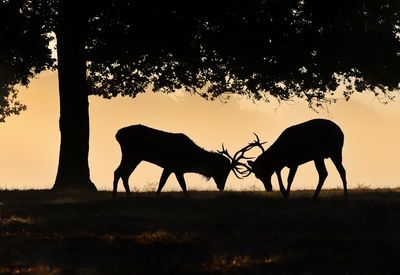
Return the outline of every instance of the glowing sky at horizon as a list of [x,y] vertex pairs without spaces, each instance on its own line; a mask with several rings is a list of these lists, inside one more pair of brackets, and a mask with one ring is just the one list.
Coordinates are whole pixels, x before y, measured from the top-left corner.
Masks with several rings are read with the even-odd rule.
[[[400,171],[398,167],[400,151],[400,102],[392,102],[387,105],[382,104],[370,94],[355,94],[349,102],[342,100],[325,110],[313,111],[303,102],[289,102],[280,104],[260,102],[255,103],[234,97],[226,103],[219,101],[206,101],[198,96],[191,96],[184,93],[164,94],[148,92],[138,95],[135,99],[118,97],[110,100],[90,96],[91,137],[89,162],[91,170],[91,178],[100,190],[111,190],[113,173],[119,163],[120,157],[120,148],[114,137],[115,133],[119,128],[133,124],[143,124],[166,131],[185,133],[199,145],[209,150],[219,150],[222,142],[232,153],[252,140],[254,132],[271,144],[286,127],[317,117],[331,119],[340,125],[345,135],[345,143],[343,153],[345,166],[347,170],[349,188],[364,186],[374,188],[399,187]],[[0,182],[0,189],[10,189],[51,188],[56,174],[59,143],[58,119],[59,115],[57,77],[56,72],[46,72],[39,75],[31,84],[28,89],[21,89],[20,99],[29,108],[19,116],[9,117],[6,122],[0,125],[0,161],[1,165]],[[153,165],[142,163],[131,176],[130,185],[133,190],[155,190],[161,173],[162,169]],[[293,189],[312,189],[316,187],[318,176],[312,162],[300,167],[293,184]],[[262,184],[252,176],[243,180],[238,180],[231,174],[225,187],[229,190],[262,190]],[[217,190],[213,181],[206,182],[200,175],[187,175],[186,179],[189,189],[204,190]],[[330,160],[326,161],[329,175],[323,189],[342,187],[339,176]],[[179,190],[179,186],[174,177],[170,177],[164,190]],[[273,180],[274,189],[278,188],[275,176]],[[260,153],[255,150],[253,154]]]

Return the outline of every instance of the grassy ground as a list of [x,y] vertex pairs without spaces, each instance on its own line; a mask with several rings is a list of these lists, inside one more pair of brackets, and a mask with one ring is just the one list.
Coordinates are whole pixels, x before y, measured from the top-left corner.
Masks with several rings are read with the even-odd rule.
[[344,202],[342,190],[323,190],[319,201],[311,202],[312,191],[294,191],[290,200],[285,200],[277,193],[255,192],[192,192],[187,199],[180,193],[164,193],[158,198],[152,193],[139,193],[127,199],[122,193],[114,200],[109,192],[100,192],[88,196],[55,194],[48,191],[0,191],[0,273],[85,274],[290,274],[400,274],[400,190],[350,190],[350,200]]

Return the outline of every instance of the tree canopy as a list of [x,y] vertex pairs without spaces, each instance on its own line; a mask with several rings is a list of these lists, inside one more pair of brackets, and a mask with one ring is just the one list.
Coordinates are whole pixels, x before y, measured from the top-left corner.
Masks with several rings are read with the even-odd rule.
[[[239,93],[258,99],[269,95],[285,100],[294,96],[305,97],[310,101],[326,99],[326,94],[334,90],[342,83],[346,84],[346,98],[354,91],[379,90],[386,92],[399,88],[400,42],[400,2],[395,0],[351,0],[325,1],[311,0],[189,1],[113,1],[87,1],[75,5],[74,13],[84,17],[86,26],[78,26],[75,32],[85,32],[86,55],[90,93],[110,98],[119,94],[134,96],[150,85],[156,91],[171,91],[183,87],[192,92],[207,85],[208,89],[204,97],[212,98],[227,93]],[[12,88],[15,84],[27,85],[32,76],[54,65],[48,45],[50,40],[49,31],[57,32],[58,0],[39,1],[1,0],[0,5],[1,20],[0,39],[0,58],[2,104],[4,113],[18,112],[21,108],[20,104],[10,105],[15,92]]]
[[51,30],[47,28],[43,17],[39,16],[22,0],[14,0],[10,1],[0,1],[0,122],[4,121],[6,117],[12,114],[18,114],[26,107],[17,100],[17,91],[15,87],[16,84],[27,86],[31,78],[42,71],[51,68],[54,62],[51,57],[51,51],[48,46],[51,38],[48,34]]
[[118,1],[106,9],[101,9],[91,18],[88,45],[88,79],[91,84],[91,92],[106,97],[112,97],[118,94],[134,96],[152,84],[154,90],[169,91],[183,87],[192,92],[207,85],[208,89],[204,97],[212,98],[227,93],[239,93],[259,100],[267,95],[283,100],[295,97],[304,97],[310,102],[323,102],[328,94],[342,84],[346,85],[345,98],[354,91],[379,90],[386,92],[399,88],[400,48],[400,2],[393,0],[377,1],[373,0],[329,1],[308,0],[268,1],[212,1],[206,0],[187,3],[176,1],[157,3],[149,1],[132,2]]

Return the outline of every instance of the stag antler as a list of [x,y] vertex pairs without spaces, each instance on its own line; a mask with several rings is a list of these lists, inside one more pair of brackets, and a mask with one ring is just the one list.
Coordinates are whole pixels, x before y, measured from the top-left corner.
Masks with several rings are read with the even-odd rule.
[[239,161],[244,160],[252,159],[254,157],[247,157],[246,158],[245,153],[252,149],[254,147],[260,147],[263,153],[265,151],[262,145],[263,144],[265,144],[265,142],[261,143],[257,134],[253,133],[256,137],[256,140],[255,140],[239,150],[235,153],[233,157],[228,153],[227,149],[225,149],[223,143],[222,146],[222,151],[217,151],[221,154],[224,155],[230,159],[231,161],[232,168],[231,168],[236,177],[240,179],[244,178],[248,176],[252,173],[252,168],[246,164]]
[[257,134],[256,133],[252,133],[255,135],[256,139],[257,140],[255,140],[251,143],[248,144],[253,146],[250,148],[255,147],[256,147],[256,146],[260,148],[264,154],[265,150],[262,145],[268,142],[260,142],[260,140]]

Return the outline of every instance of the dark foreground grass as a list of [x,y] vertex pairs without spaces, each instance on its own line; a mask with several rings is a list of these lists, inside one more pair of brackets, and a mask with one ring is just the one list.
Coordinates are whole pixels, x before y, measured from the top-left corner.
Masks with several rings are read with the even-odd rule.
[[192,192],[187,199],[180,193],[164,193],[158,198],[152,193],[135,194],[130,199],[121,194],[114,200],[108,191],[89,195],[62,195],[44,191],[0,191],[0,273],[67,274],[288,274],[400,274],[400,190],[351,190],[349,202],[343,201],[342,190],[330,191],[323,190],[319,201],[314,203],[310,199],[312,192],[304,191],[293,192],[289,200],[283,200],[278,193],[252,192]]

